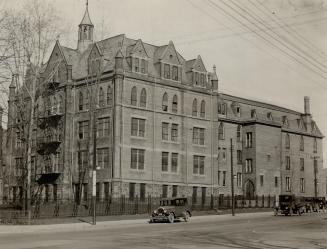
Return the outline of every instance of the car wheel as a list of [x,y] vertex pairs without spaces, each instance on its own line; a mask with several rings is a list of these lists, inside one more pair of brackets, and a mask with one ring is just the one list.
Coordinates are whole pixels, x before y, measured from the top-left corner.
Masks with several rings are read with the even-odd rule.
[[170,213],[168,217],[168,219],[169,223],[173,223],[175,218],[173,213]]
[[187,222],[189,221],[190,216],[189,212],[186,212],[184,216],[184,221]]

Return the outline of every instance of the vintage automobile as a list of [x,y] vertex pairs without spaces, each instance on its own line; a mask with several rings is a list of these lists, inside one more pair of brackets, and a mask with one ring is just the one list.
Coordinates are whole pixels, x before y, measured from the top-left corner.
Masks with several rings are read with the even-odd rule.
[[276,216],[279,214],[289,215],[296,214],[300,215],[305,212],[305,203],[303,202],[301,202],[295,198],[295,195],[279,195],[279,204],[275,207],[274,211],[274,215]]
[[160,206],[152,212],[152,214],[150,218],[150,223],[156,222],[167,221],[172,224],[176,219],[182,218],[186,222],[190,220],[188,219],[192,216],[188,204],[187,198],[168,198],[160,200]]

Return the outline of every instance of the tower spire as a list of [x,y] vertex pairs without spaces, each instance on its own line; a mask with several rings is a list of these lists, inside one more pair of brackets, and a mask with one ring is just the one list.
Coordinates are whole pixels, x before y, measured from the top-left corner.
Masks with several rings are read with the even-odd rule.
[[80,24],[79,25],[79,30],[78,45],[78,49],[80,52],[84,52],[88,47],[89,45],[93,43],[93,32],[94,26],[91,21],[88,9],[88,0],[86,0],[86,7],[84,15],[82,20]]

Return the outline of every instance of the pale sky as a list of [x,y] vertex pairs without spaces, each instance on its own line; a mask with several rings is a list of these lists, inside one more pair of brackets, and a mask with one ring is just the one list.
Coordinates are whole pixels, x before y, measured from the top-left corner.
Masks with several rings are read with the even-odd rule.
[[[327,99],[327,0],[89,0],[89,11],[91,19],[94,25],[97,40],[123,33],[130,38],[141,39],[145,42],[157,45],[167,44],[171,39],[174,43],[176,48],[185,59],[192,59],[200,55],[209,71],[216,64],[220,91],[225,93],[270,103],[303,112],[303,98],[306,94],[311,100],[311,112],[323,134],[327,135],[327,111],[324,103]],[[77,43],[77,27],[81,20],[85,10],[85,0],[45,0],[53,3],[60,13],[64,25],[70,28],[70,32],[60,37],[61,44],[75,48]],[[25,0],[0,0],[5,7],[17,7],[22,5]],[[324,145],[324,157],[327,158],[327,143],[325,138]]]

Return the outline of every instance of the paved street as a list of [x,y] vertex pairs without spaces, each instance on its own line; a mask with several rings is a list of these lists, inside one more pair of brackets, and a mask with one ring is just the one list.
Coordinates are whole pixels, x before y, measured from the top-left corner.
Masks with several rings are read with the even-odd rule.
[[29,249],[61,249],[65,248],[92,249],[112,248],[116,249],[125,248],[185,248],[189,249],[198,248],[204,249],[209,248],[290,248],[327,248],[327,213],[309,214],[289,217],[281,216],[275,217],[270,213],[254,213],[252,214],[238,214],[234,217],[227,215],[206,216],[192,217],[189,223],[179,222],[172,224],[149,224],[144,220],[114,221],[98,223],[96,227],[85,223],[81,224],[50,225],[26,227],[21,226],[9,227],[0,226],[0,249],[16,249],[20,248]]

